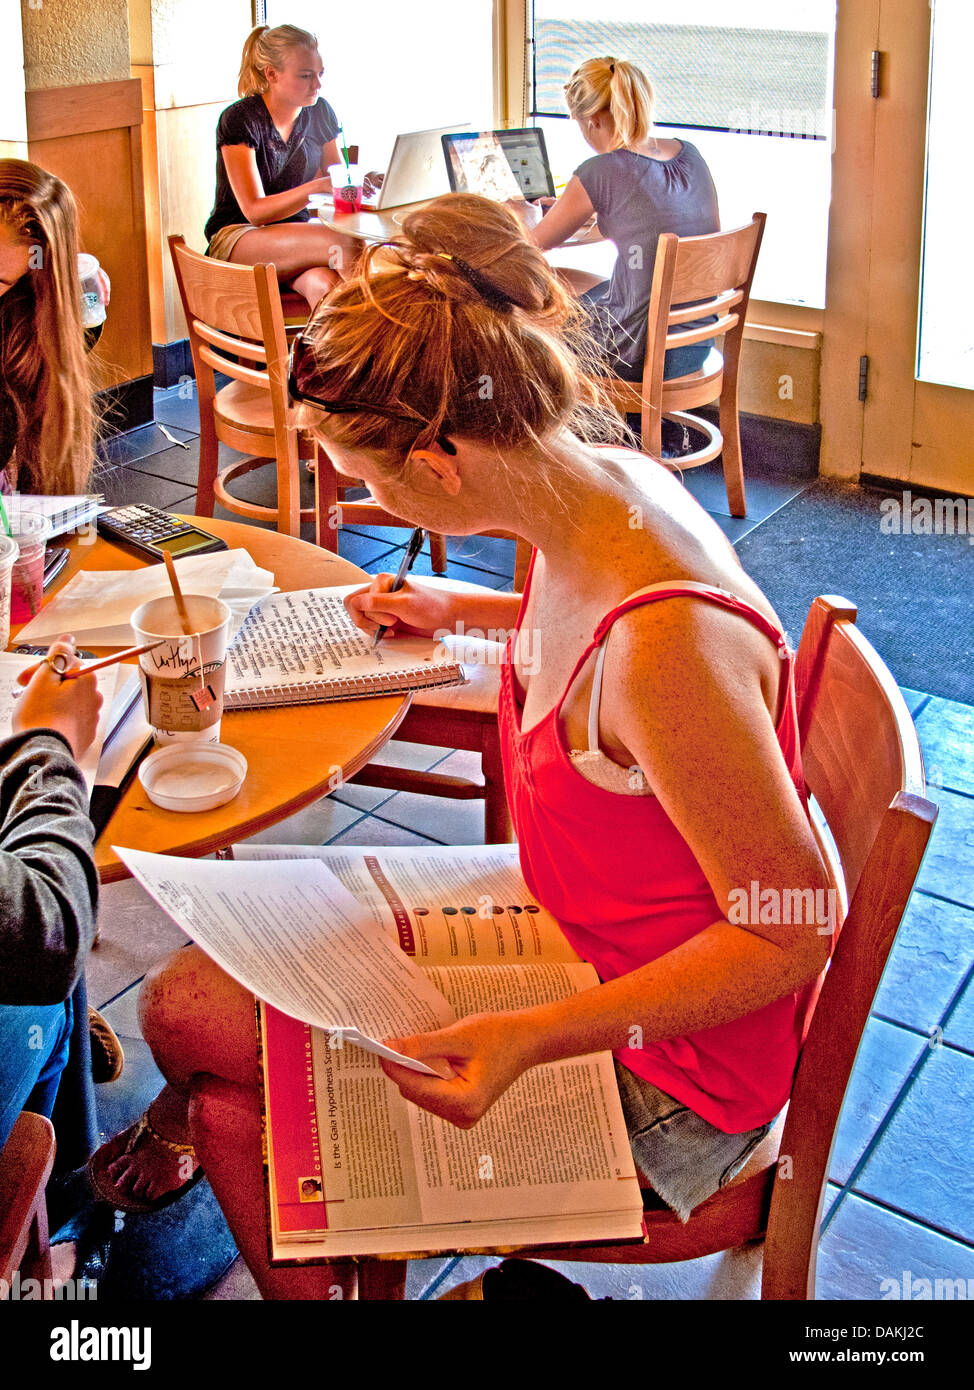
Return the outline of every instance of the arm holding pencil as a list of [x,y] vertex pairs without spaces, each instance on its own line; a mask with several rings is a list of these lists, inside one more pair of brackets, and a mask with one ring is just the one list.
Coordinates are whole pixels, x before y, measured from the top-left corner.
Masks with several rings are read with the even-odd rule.
[[[24,671],[19,678],[25,688],[14,709],[11,724],[14,733],[23,733],[35,729],[50,729],[62,735],[68,742],[76,758],[81,756],[94,739],[102,703],[95,677],[90,672],[65,682],[56,669],[45,660],[31,671]],[[69,634],[58,638],[49,648],[48,657],[63,656],[69,663],[65,670],[71,670],[79,665],[73,639]]]

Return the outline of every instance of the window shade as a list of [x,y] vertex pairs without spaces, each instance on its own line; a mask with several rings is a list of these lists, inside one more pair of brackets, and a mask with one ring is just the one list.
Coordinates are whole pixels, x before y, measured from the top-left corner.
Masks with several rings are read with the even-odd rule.
[[609,55],[626,59],[643,69],[655,87],[658,123],[708,129],[743,131],[774,136],[825,140],[832,129],[827,86],[831,42],[828,33],[605,21],[534,18],[533,116],[565,116],[564,85],[574,68],[587,58]]

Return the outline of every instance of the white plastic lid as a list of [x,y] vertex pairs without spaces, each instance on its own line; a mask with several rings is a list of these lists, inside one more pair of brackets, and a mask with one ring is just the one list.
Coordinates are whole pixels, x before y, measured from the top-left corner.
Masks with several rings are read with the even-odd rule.
[[79,252],[77,257],[78,263],[78,271],[79,279],[84,280],[90,278],[95,275],[100,268],[100,264],[96,257],[88,253]]
[[163,809],[182,812],[195,812],[213,809],[227,803],[237,795],[247,774],[247,761],[241,753],[227,744],[185,743],[159,749],[143,761],[139,769],[139,778],[149,799]]

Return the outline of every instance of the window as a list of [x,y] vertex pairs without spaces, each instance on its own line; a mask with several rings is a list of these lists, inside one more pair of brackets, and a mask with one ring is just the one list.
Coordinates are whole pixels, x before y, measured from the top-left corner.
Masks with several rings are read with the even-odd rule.
[[666,135],[692,141],[708,162],[718,190],[722,227],[746,224],[756,209],[769,213],[753,289],[754,297],[823,307],[824,302],[832,142],[832,83],[836,0],[797,0],[786,6],[778,0],[684,0],[679,7],[656,0],[605,0],[605,14],[594,20],[591,0],[534,0],[531,32],[532,118],[544,128],[557,183],[568,179],[573,168],[591,153],[565,111],[563,86],[573,68],[586,57],[610,55],[633,61],[649,75],[657,95],[657,123]]
[[493,0],[463,0],[462,25],[457,21],[457,0],[373,0],[359,10],[334,11],[317,0],[265,0],[264,8],[268,25],[291,23],[318,35],[323,66],[322,94],[336,110],[349,142],[360,145],[360,162],[371,168],[385,169],[397,134],[449,125],[488,129],[493,127]]

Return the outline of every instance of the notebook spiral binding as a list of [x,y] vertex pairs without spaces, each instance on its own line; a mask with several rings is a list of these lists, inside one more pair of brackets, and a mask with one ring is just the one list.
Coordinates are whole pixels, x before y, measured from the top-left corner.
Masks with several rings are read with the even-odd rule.
[[[412,671],[398,671],[385,675],[362,676],[324,682],[310,682],[243,688],[225,692],[224,710],[258,709],[372,697],[388,694],[405,694],[415,690],[464,683],[462,668],[455,663]],[[411,680],[417,673],[427,677],[421,684]]]

